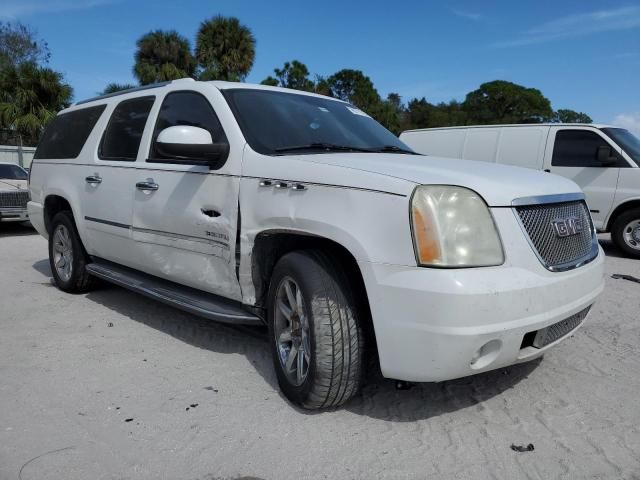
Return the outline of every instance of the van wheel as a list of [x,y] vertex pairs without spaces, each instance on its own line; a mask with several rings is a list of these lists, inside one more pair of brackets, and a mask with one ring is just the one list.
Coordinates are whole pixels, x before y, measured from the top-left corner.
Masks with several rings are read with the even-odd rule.
[[268,297],[268,316],[269,336],[275,369],[281,390],[290,401],[307,409],[337,407],[352,398],[360,389],[363,375],[362,360],[364,338],[346,276],[325,254],[317,251],[300,251],[287,254],[278,261],[272,276]]
[[640,209],[634,209],[623,213],[615,219],[611,232],[613,242],[628,256],[635,258],[640,258]]
[[72,293],[78,293],[88,291],[93,285],[95,280],[86,270],[89,259],[79,237],[71,212],[63,211],[56,214],[51,223],[51,232],[49,236],[49,257],[52,274],[56,284],[61,290]]

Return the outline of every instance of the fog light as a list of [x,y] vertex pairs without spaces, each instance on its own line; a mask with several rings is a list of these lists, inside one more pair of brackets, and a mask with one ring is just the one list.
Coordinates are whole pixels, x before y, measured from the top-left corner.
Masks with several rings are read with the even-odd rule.
[[498,356],[502,346],[501,340],[495,339],[486,343],[479,349],[474,354],[470,363],[470,367],[475,370],[478,369],[482,369],[488,366],[495,361]]

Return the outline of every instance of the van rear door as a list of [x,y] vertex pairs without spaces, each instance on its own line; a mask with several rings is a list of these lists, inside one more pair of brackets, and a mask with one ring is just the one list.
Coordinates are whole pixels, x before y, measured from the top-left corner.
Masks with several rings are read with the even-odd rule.
[[[568,126],[551,127],[545,155],[545,169],[552,173],[561,175],[574,181],[583,189],[596,229],[604,229],[605,221],[612,207],[617,186],[620,168],[629,165],[622,157],[618,148],[610,144],[605,136],[593,127]],[[598,151],[600,147],[608,147],[612,149],[612,155],[617,159],[614,163],[606,165],[598,162]]]

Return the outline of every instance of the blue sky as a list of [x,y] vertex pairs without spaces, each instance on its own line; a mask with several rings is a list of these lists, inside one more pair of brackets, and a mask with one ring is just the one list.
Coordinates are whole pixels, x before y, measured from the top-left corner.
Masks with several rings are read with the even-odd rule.
[[313,3],[296,1],[98,0],[1,0],[0,20],[18,20],[34,27],[52,50],[51,67],[62,72],[74,88],[76,99],[92,96],[110,82],[134,83],[131,72],[135,42],[143,34],[154,29],[175,29],[193,41],[200,22],[217,14],[237,17],[252,30],[257,41],[256,61],[247,81],[259,82],[287,60],[297,59],[305,63],[313,74],[329,75],[342,68],[361,69],[371,78],[380,93],[399,92],[405,100],[423,96],[433,102],[460,98],[486,80],[503,79],[539,89],[550,99],[554,108],[570,108],[588,113],[595,121],[622,124],[640,133],[640,1],[604,1],[585,0],[493,1],[478,2],[457,0],[448,2],[414,1],[380,1],[354,2],[328,0]]

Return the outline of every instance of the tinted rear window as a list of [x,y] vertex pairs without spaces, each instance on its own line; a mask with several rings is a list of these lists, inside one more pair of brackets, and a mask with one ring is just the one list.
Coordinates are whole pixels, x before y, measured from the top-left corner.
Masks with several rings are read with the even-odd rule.
[[120,102],[114,110],[104,134],[101,144],[99,158],[107,160],[135,161],[149,113],[155,100],[154,96],[147,96],[124,101]]
[[48,124],[40,141],[34,156],[35,159],[68,159],[77,158],[81,151],[88,137],[102,113],[105,109],[107,105],[99,105],[59,115]]

